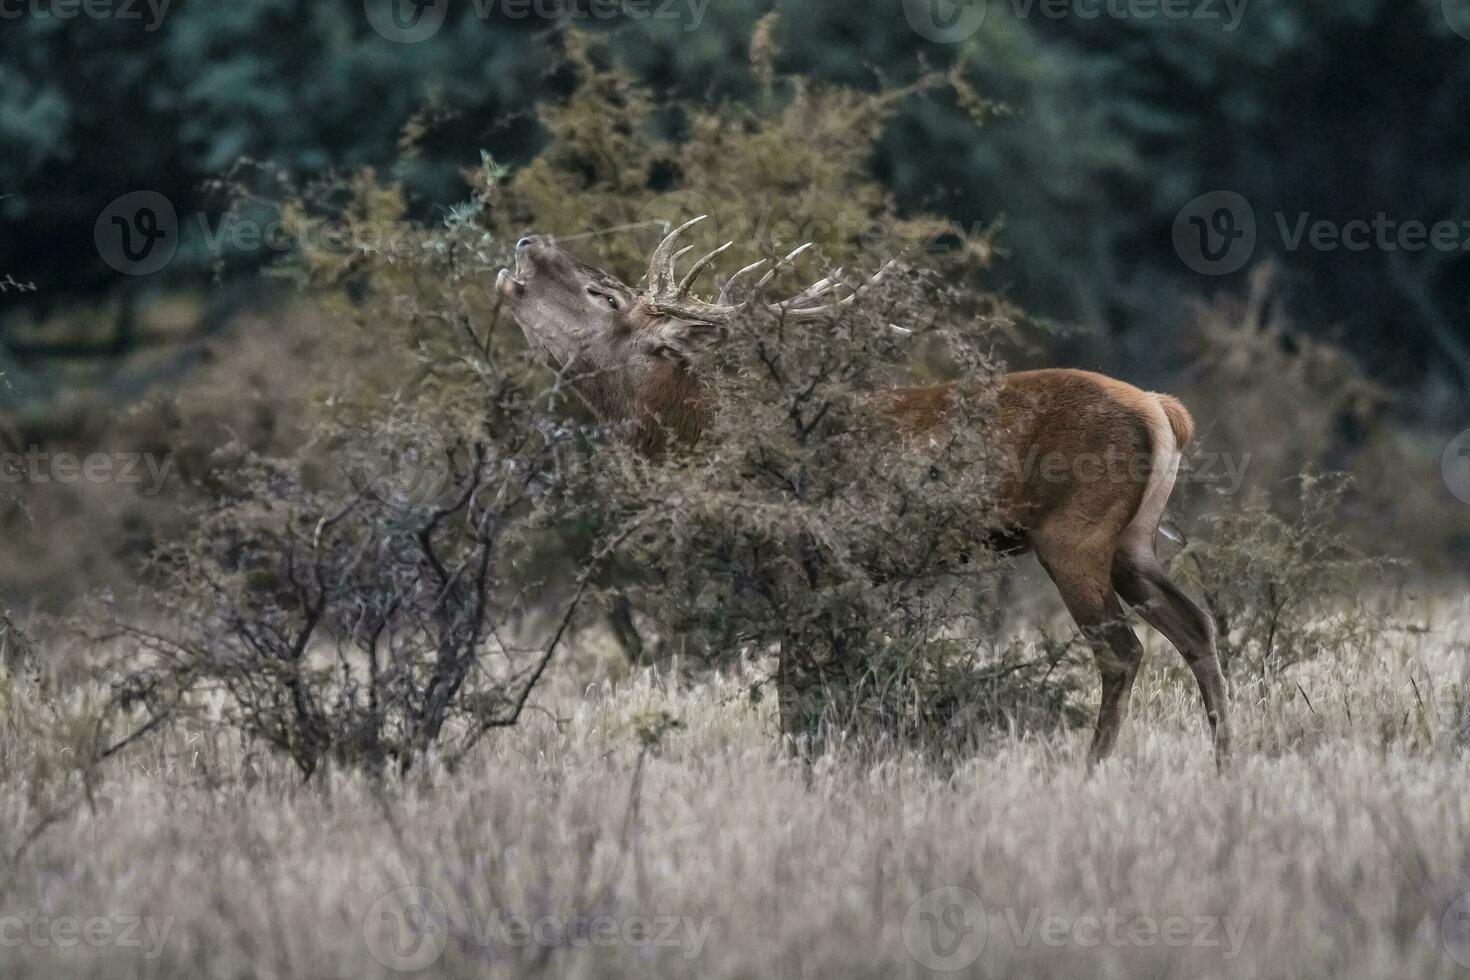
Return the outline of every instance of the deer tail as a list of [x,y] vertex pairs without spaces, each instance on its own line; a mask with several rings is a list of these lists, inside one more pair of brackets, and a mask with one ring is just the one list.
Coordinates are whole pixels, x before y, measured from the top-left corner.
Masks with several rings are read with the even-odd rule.
[[1182,450],[1190,441],[1194,432],[1194,422],[1189,412],[1179,400],[1169,395],[1157,394],[1155,396],[1163,411],[1175,439],[1176,448]]

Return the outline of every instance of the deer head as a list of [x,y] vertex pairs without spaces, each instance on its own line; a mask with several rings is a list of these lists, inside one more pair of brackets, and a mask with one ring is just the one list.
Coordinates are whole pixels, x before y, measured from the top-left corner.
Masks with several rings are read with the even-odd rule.
[[[748,275],[768,263],[764,259],[746,266],[725,280],[713,302],[692,295],[697,278],[733,243],[726,243],[693,263],[681,278],[675,264],[692,246],[678,247],[679,236],[704,215],[672,230],[656,248],[639,289],[581,261],[544,236],[527,236],[516,243],[516,271],[500,270],[496,285],[505,305],[533,347],[543,350],[583,399],[607,422],[634,421],[640,448],[655,453],[662,450],[667,433],[691,443],[698,435],[708,409],[691,366],[691,355],[720,336],[726,323],[759,306],[780,317],[792,320],[817,319],[852,301],[861,285],[841,300],[817,303],[843,285],[840,269],[780,303],[734,302],[731,290]],[[812,246],[808,242],[777,261],[754,286],[751,295],[758,297],[779,271]],[[887,271],[887,266],[868,282],[874,282]]]

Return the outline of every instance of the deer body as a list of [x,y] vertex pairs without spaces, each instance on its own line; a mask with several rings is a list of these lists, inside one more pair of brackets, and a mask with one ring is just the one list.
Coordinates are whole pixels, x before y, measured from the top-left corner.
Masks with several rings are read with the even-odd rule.
[[[1194,425],[1180,402],[1086,370],[1049,369],[1009,373],[998,392],[996,430],[1008,463],[998,491],[998,509],[1008,525],[1005,544],[1017,551],[1033,550],[1093,649],[1102,681],[1101,701],[1089,759],[1094,764],[1110,754],[1128,710],[1129,693],[1141,662],[1142,648],[1126,618],[1125,602],[1179,650],[1197,680],[1221,765],[1230,751],[1228,704],[1210,616],[1169,580],[1154,550],[1154,539]],[[699,261],[676,287],[673,269],[678,228],[662,242],[651,261],[647,291],[635,291],[602,271],[586,265],[543,238],[524,238],[517,246],[517,273],[502,270],[496,286],[529,340],[567,371],[577,392],[604,420],[634,420],[638,448],[654,456],[670,449],[669,440],[692,445],[712,410],[683,353],[742,307],[725,303],[729,281],[716,304],[686,297],[695,276],[721,249]],[[917,437],[945,423],[959,383],[888,391],[883,406],[900,434]],[[825,317],[834,304],[811,304],[836,283],[825,279],[775,310],[792,319]]]

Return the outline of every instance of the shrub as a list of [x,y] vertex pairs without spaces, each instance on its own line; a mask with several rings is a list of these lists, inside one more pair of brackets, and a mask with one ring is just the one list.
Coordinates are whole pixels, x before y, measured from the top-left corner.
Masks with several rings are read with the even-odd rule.
[[1198,579],[1214,617],[1222,666],[1227,672],[1263,681],[1323,652],[1369,649],[1392,625],[1361,598],[1366,586],[1379,580],[1394,564],[1386,559],[1364,555],[1342,529],[1341,510],[1353,483],[1346,474],[1306,474],[1296,479],[1298,494],[1284,517],[1264,490],[1256,488],[1237,498],[1220,497],[1199,517],[1174,562],[1188,566]]
[[[878,736],[949,748],[968,744],[987,722],[1053,720],[1073,689],[1059,678],[1054,686],[1037,686],[1056,661],[1045,656],[1028,660],[990,633],[989,594],[1000,560],[987,546],[987,532],[999,525],[993,504],[1003,462],[992,429],[999,368],[986,352],[995,323],[975,310],[974,297],[942,284],[934,274],[910,269],[818,322],[797,322],[759,308],[728,327],[721,342],[696,356],[714,414],[693,451],[652,461],[621,445],[600,451],[602,523],[614,527],[637,523],[624,548],[630,565],[644,570],[622,587],[659,632],[701,650],[705,659],[772,654],[782,731],[795,737]],[[908,413],[891,391],[917,374],[928,381],[918,400],[937,397],[945,378],[958,378],[942,426],[904,432]]]
[[[498,347],[495,335],[470,328],[481,293],[460,287],[478,271],[472,248],[484,235],[470,223],[452,221],[437,230],[403,226],[416,256],[411,268],[396,267],[399,256],[368,256],[371,275],[343,288],[342,269],[304,254],[309,280],[329,283],[318,295],[325,311],[372,323],[380,344],[396,344],[406,362],[397,388],[342,383],[319,408],[309,443],[291,457],[267,458],[235,443],[213,454],[210,504],[199,511],[193,534],[159,552],[153,568],[161,626],[115,621],[98,638],[122,639],[124,654],[112,672],[114,694],[103,756],[204,702],[194,695],[214,691],[225,721],[290,756],[306,776],[327,760],[374,770],[409,767],[431,749],[456,760],[491,728],[514,724],[549,664],[584,591],[575,583],[546,642],[520,646],[510,628],[550,604],[527,560],[547,531],[576,520],[582,506],[586,431],[567,417],[552,380],[522,353]],[[374,186],[367,202],[390,221],[395,196]],[[132,734],[116,734],[126,720]]]
[[[834,265],[872,270],[897,250],[910,257],[910,267],[822,323],[795,323],[755,312],[725,329],[723,342],[693,356],[717,411],[692,452],[650,462],[618,444],[600,448],[599,516],[582,527],[637,527],[621,550],[619,594],[663,640],[655,655],[696,650],[703,661],[773,654],[784,732],[805,736],[866,731],[953,745],[979,721],[1014,720],[1042,703],[1050,720],[1072,690],[1065,682],[1043,689],[1034,682],[1053,662],[998,647],[981,625],[990,618],[984,599],[997,562],[984,546],[1000,459],[986,433],[999,367],[989,352],[1017,314],[1000,299],[968,285],[990,255],[987,239],[925,215],[900,216],[891,197],[863,169],[886,122],[905,97],[956,80],[929,76],[910,89],[876,95],[786,81],[775,73],[768,32],[761,31],[751,54],[763,93],[754,106],[686,109],[690,136],[677,147],[639,138],[655,109],[624,75],[575,43],[569,49],[583,82],[564,105],[542,107],[543,125],[559,140],[531,167],[484,193],[516,217],[535,215],[535,230],[572,233],[583,255],[629,278],[643,271],[647,249],[625,239],[586,236],[588,215],[613,228],[642,217],[667,225],[707,212],[691,239],[706,249],[735,240],[713,271],[726,272],[810,240],[820,258],[802,279],[816,279]],[[958,377],[967,379],[943,429],[908,442],[898,437],[880,392],[895,384],[936,383]],[[788,296],[797,286],[778,280],[772,293]],[[665,173],[664,187],[639,175]]]
[[15,624],[9,610],[0,604],[0,666],[4,666],[9,672],[13,673],[22,667],[30,658],[31,644],[29,638],[23,630]]
[[[412,354],[395,388],[342,382],[331,393],[307,450],[283,461],[219,453],[210,484],[235,489],[205,513],[198,534],[163,557],[169,630],[120,628],[131,647],[114,699],[143,730],[162,723],[201,688],[222,689],[229,720],[292,757],[307,775],[328,759],[372,769],[408,765],[434,747],[457,757],[489,727],[513,723],[588,590],[625,595],[636,617],[665,638],[689,637],[715,661],[774,655],[784,731],[799,736],[870,733],[956,747],[983,722],[1053,719],[1072,688],[1037,684],[1058,659],[999,646],[983,627],[994,558],[984,547],[999,459],[985,437],[998,371],[987,351],[1014,311],[966,283],[987,253],[983,241],[923,216],[903,219],[862,167],[895,97],[771,85],[765,111],[709,110],[690,114],[695,138],[677,150],[641,139],[650,108],[614,69],[600,67],[574,36],[569,47],[583,82],[566,105],[546,110],[553,143],[537,163],[512,176],[487,157],[471,178],[475,196],[434,229],[408,223],[401,186],[369,172],[286,195],[278,210],[303,245],[280,271],[303,286],[324,311]],[[583,236],[582,255],[629,275],[638,242],[585,231],[570,221],[615,225],[668,201],[670,193],[729,203],[715,218],[750,252],[784,251],[813,232],[821,261],[873,267],[893,248],[910,248],[910,264],[824,323],[793,323],[761,314],[730,326],[726,343],[693,355],[719,409],[695,450],[655,461],[636,455],[614,430],[588,422],[557,375],[530,362],[518,331],[501,321],[492,282],[526,220],[542,231]],[[963,376],[945,426],[908,441],[896,436],[882,391],[897,381],[936,383]],[[443,489],[405,493],[389,465],[416,451],[443,471]],[[533,622],[557,606],[550,640],[533,651],[512,649],[507,627]]]
[[1285,514],[1301,506],[1294,491],[1297,474],[1348,470],[1354,475],[1353,493],[1343,500],[1341,529],[1360,547],[1412,558],[1431,571],[1458,571],[1453,544],[1470,536],[1470,514],[1446,492],[1439,470],[1443,442],[1424,438],[1394,424],[1403,407],[1392,393],[1367,378],[1357,360],[1339,346],[1311,335],[1284,313],[1281,275],[1269,264],[1254,269],[1246,289],[1195,304],[1196,319],[1186,338],[1190,364],[1180,393],[1201,425],[1201,444],[1234,464],[1239,476],[1272,494],[1272,503]]

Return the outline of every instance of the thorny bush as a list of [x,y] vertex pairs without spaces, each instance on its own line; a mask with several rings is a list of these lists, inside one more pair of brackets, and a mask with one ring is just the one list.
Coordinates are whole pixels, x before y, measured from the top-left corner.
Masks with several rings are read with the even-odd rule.
[[[114,707],[98,734],[102,755],[188,711],[210,709],[291,757],[307,775],[329,760],[375,770],[408,766],[432,749],[457,758],[490,728],[515,723],[585,596],[620,605],[665,648],[677,642],[722,665],[738,657],[776,665],[785,732],[824,739],[869,734],[961,751],[985,722],[1050,724],[1070,710],[1074,675],[1051,644],[1039,654],[996,640],[990,585],[997,562],[984,546],[999,463],[985,436],[999,368],[988,352],[1018,313],[973,284],[990,253],[988,239],[925,216],[903,216],[864,167],[896,102],[953,79],[874,96],[777,79],[767,29],[752,52],[764,90],[752,106],[685,109],[690,137],[679,145],[647,137],[655,104],[572,32],[566,53],[581,82],[565,104],[541,111],[550,144],[534,162],[511,173],[487,156],[469,178],[474,196],[433,228],[411,221],[400,183],[368,171],[300,190],[247,163],[228,178],[244,209],[275,213],[302,245],[279,269],[327,317],[353,324],[405,355],[398,379],[356,377],[349,363],[322,398],[311,441],[293,457],[264,459],[235,446],[217,450],[197,534],[159,555],[164,610],[153,625],[115,617]],[[815,239],[811,273],[870,268],[903,254],[906,267],[826,323],[792,324],[754,312],[694,359],[717,410],[697,447],[656,461],[640,457],[571,398],[565,380],[531,359],[518,332],[498,315],[493,275],[524,230],[579,240],[582,257],[628,277],[680,193],[719,210],[713,223],[740,240],[729,267]],[[887,387],[967,378],[946,426],[920,439],[900,439],[884,410]],[[422,119],[405,129],[406,156],[427,129]]]

